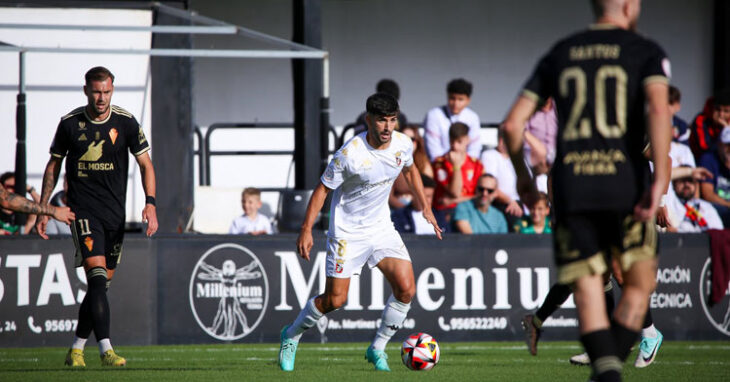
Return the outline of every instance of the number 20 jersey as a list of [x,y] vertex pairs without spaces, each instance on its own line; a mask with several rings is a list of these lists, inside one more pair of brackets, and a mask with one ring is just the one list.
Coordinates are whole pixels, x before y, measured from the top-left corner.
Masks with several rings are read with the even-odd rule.
[[558,42],[541,60],[522,92],[523,96],[535,99],[553,97],[557,111],[559,127],[553,176],[555,208],[560,212],[579,212],[609,210],[630,211],[650,184],[650,172],[647,161],[642,153],[646,143],[645,86],[653,82],[669,83],[670,64],[663,50],[655,43],[631,31],[604,25],[594,25],[588,30],[577,33]]

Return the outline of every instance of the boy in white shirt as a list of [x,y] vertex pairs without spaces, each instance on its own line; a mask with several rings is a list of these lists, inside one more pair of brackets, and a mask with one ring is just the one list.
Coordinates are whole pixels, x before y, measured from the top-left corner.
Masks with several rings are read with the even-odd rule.
[[229,230],[229,234],[249,234],[253,235],[272,234],[272,227],[269,218],[257,212],[262,207],[261,196],[261,191],[253,187],[248,187],[242,191],[241,201],[244,214],[234,219]]

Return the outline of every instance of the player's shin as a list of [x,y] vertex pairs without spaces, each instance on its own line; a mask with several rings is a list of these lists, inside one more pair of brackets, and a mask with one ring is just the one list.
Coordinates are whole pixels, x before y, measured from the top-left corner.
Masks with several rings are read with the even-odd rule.
[[100,354],[104,354],[107,350],[112,350],[109,340],[110,332],[110,310],[106,294],[107,272],[103,267],[94,267],[87,272],[88,291],[86,297],[88,300],[90,315],[92,320],[94,333],[99,345]]
[[593,371],[593,376],[592,380],[603,381],[620,381],[620,377],[622,366],[622,362],[616,355],[616,346],[611,331],[607,329],[594,331],[583,335],[579,338],[590,358]]
[[405,319],[410,308],[410,303],[404,303],[398,300],[391,294],[387,302],[381,318],[381,322],[371,346],[374,350],[384,350],[387,343],[391,338],[401,327]]
[[89,304],[89,295],[87,293],[79,309],[78,323],[76,329],[74,341],[71,348],[80,350],[84,350],[86,342],[91,333],[93,323],[90,315]]
[[289,327],[286,333],[286,336],[291,339],[298,341],[301,337],[303,332],[314,326],[317,322],[324,314],[318,310],[315,304],[315,297],[312,297],[299,314],[295,320]]

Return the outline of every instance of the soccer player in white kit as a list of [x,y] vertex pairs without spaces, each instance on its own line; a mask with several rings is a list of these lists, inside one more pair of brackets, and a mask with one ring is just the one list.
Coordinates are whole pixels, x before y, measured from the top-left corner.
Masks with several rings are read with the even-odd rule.
[[[326,284],[324,293],[309,300],[294,322],[282,328],[279,364],[283,371],[293,371],[297,346],[303,332],[315,325],[322,316],[341,307],[346,302],[351,275],[358,274],[365,262],[371,267],[378,267],[390,284],[393,293],[388,299],[375,338],[366,351],[367,361],[375,365],[375,370],[390,371],[385,350],[386,344],[400,327],[405,319],[415,292],[415,281],[409,253],[390,219],[388,199],[391,188],[398,175],[402,172],[414,195],[424,206],[426,201],[419,172],[413,165],[413,145],[409,137],[396,131],[399,108],[396,98],[383,93],[376,93],[367,99],[366,104],[368,129],[352,138],[336,152],[321,178],[310,199],[297,243],[299,256],[307,260],[313,244],[312,226],[328,194],[334,190],[331,204],[329,228],[327,234]],[[437,237],[441,240],[441,232],[430,208],[424,208],[424,217],[434,228]]]

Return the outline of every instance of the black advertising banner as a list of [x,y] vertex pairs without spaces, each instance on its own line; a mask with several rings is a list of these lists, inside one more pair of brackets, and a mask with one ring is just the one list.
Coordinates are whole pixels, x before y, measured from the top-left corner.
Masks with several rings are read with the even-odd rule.
[[[86,279],[83,268],[74,268],[74,248],[71,237],[44,240],[28,237],[7,239],[0,239],[0,347],[62,346],[70,345],[77,323],[79,307],[86,293]],[[156,259],[153,240],[132,239],[125,241],[121,258],[108,293],[112,314],[112,333],[116,344],[150,344],[156,339]]]
[[[316,236],[310,262],[302,261],[295,252],[295,235],[279,235],[267,237],[229,236],[165,236],[153,239],[132,236],[125,241],[124,255],[110,292],[112,311],[112,336],[118,344],[170,344],[236,342],[277,342],[281,327],[293,320],[309,298],[323,291],[325,280],[325,236]],[[440,241],[430,237],[403,236],[413,262],[417,291],[401,336],[413,331],[425,331],[440,340],[461,341],[522,340],[521,317],[539,306],[555,279],[550,236],[505,235],[463,236],[451,235]],[[85,285],[83,274],[71,268],[73,249],[69,241],[13,239],[0,241],[0,346],[68,345]],[[710,290],[709,244],[706,235],[661,235],[657,289],[650,300],[654,321],[667,339],[684,340],[728,339],[728,298],[710,309],[701,294]],[[330,313],[303,337],[304,341],[371,341],[391,289],[380,271],[366,267],[351,280],[347,303],[340,310]],[[544,339],[569,340],[577,338],[576,310],[571,297],[545,324]]]

